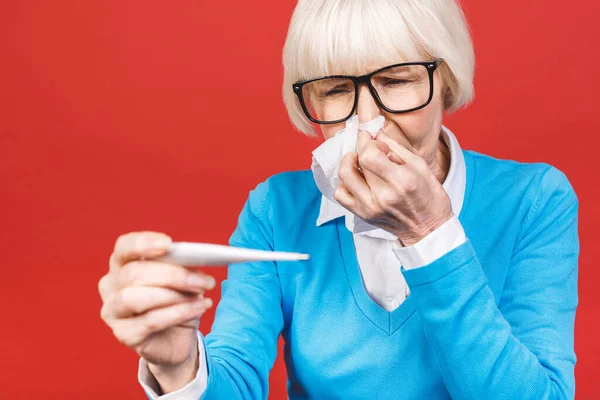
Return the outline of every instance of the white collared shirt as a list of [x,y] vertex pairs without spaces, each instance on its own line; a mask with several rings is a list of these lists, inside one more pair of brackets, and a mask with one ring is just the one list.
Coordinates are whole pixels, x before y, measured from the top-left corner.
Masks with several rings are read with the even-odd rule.
[[[365,288],[371,298],[384,309],[391,311],[398,307],[410,293],[400,269],[401,265],[406,269],[418,268],[429,264],[466,241],[464,230],[457,217],[462,209],[466,184],[466,168],[463,154],[456,138],[451,131],[443,127],[442,136],[449,148],[451,160],[449,172],[442,186],[448,193],[455,216],[414,245],[403,248],[396,237],[388,232],[378,228],[353,235],[357,257]],[[158,383],[149,371],[147,363],[143,358],[139,360],[138,380],[151,399],[170,400],[196,399],[201,397],[206,389],[208,379],[206,362],[202,338],[198,332],[199,346],[198,350],[199,366],[196,377],[182,389],[162,396],[158,396]],[[316,223],[318,227],[327,222],[344,216],[344,208],[322,197],[320,213]]]
[[[442,138],[450,149],[450,168],[443,185],[450,199],[453,212],[456,215],[416,244],[404,248],[394,235],[380,228],[360,233],[353,233],[355,248],[365,288],[371,298],[380,306],[388,311],[392,311],[400,305],[410,293],[399,266],[409,269],[425,266],[466,241],[465,233],[457,217],[461,211],[464,198],[466,182],[466,168],[462,150],[454,134],[448,128],[442,127]],[[344,217],[345,209],[341,206],[322,196],[320,212],[317,222],[317,226],[338,218]]]

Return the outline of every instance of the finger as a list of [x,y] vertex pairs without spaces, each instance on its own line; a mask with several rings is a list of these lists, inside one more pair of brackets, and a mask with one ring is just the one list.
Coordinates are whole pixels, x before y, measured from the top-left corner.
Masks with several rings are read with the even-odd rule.
[[199,324],[199,318],[200,317],[196,316],[194,318],[177,325],[177,326],[184,327],[194,328],[197,329]]
[[389,159],[393,162],[399,165],[405,165],[406,163],[396,152],[390,149],[388,153],[386,154],[388,158]]
[[116,274],[108,273],[100,279],[98,284],[98,288],[101,298],[104,302],[113,290],[115,284],[115,280]]
[[196,269],[191,269],[176,265],[168,264],[155,261],[133,261],[128,263],[119,271],[117,283],[117,287],[122,288],[130,286],[156,286],[168,288],[176,290],[197,293],[204,291],[213,289],[216,283],[214,278]]
[[425,162],[421,157],[413,153],[403,146],[394,140],[385,135],[378,135],[377,140],[382,142],[386,144],[393,152],[401,158],[404,163],[411,165],[416,165],[421,166],[421,164]]
[[416,192],[419,186],[419,176],[414,171],[403,165],[398,167],[389,177],[388,186],[388,190],[384,190],[376,194],[378,204],[394,205],[399,198],[405,198],[415,192]]
[[162,233],[154,232],[133,232],[121,236],[117,239],[110,265],[113,269],[123,265],[132,260],[144,258],[152,258],[157,257],[166,253],[172,241],[170,237]]
[[374,139],[372,137],[368,132],[360,130],[358,131],[357,142],[357,148],[356,146],[357,152],[358,152],[363,149],[366,144],[372,140]]
[[336,188],[334,192],[334,197],[337,202],[345,208],[351,212],[355,212],[359,207],[358,203],[352,194],[344,185],[342,182]]
[[390,151],[390,148],[385,143],[373,140],[372,142],[368,143],[358,155],[358,159],[361,166],[367,182],[371,188],[375,189],[375,187],[380,185],[380,183],[373,179],[375,177],[383,181],[389,181],[389,177],[399,165],[391,161],[387,155]]
[[212,306],[212,300],[207,298],[179,304],[153,310],[138,316],[120,320],[114,322],[112,326],[114,335],[123,343],[130,347],[134,347],[142,343],[151,335],[171,327],[177,326],[199,317],[209,308]]
[[144,313],[154,309],[165,307],[202,298],[204,292],[192,294],[186,293],[165,288],[144,286],[129,286],[115,293],[107,299],[105,305],[110,316],[117,319],[129,317]]
[[[341,160],[338,172],[339,178],[344,187],[359,203],[370,204],[372,201],[371,191],[364,177],[359,171],[358,154],[354,152],[352,152],[345,155]],[[341,193],[343,197],[345,193]]]

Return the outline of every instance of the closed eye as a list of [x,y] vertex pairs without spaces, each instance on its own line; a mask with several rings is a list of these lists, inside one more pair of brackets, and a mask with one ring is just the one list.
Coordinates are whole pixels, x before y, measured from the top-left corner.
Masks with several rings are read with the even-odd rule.
[[327,97],[336,95],[341,94],[346,94],[352,92],[346,87],[342,86],[338,86],[338,87],[333,88],[322,93],[322,96]]
[[398,85],[412,83],[414,82],[412,80],[402,79],[387,79],[383,80],[383,82],[384,85]]

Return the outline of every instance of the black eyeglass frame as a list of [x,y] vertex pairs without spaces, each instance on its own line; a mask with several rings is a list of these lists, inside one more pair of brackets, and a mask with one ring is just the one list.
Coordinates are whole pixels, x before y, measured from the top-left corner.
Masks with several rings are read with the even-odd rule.
[[[387,112],[395,114],[402,114],[416,111],[425,107],[431,102],[434,92],[434,73],[444,60],[441,57],[433,61],[401,63],[387,66],[361,76],[335,75],[321,77],[312,79],[305,81],[298,81],[292,85],[294,92],[298,98],[305,115],[314,123],[322,125],[327,125],[340,123],[350,119],[355,112],[358,102],[359,85],[364,83],[368,86],[370,92],[378,105],[380,107]],[[381,100],[376,90],[371,83],[371,77],[380,72],[387,69],[404,66],[412,66],[414,65],[424,66],[427,70],[429,75],[430,93],[427,101],[422,105],[411,109],[398,111],[387,108]],[[344,118],[332,121],[320,121],[313,118],[307,108],[302,93],[303,86],[309,83],[330,78],[350,79],[354,83],[355,93],[354,105],[348,116]]]

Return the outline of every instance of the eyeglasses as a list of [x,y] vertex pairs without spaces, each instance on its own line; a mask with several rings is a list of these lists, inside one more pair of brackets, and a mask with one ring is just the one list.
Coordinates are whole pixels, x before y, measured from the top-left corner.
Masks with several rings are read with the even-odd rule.
[[293,91],[297,95],[304,112],[311,121],[318,124],[334,124],[346,121],[354,115],[358,102],[358,92],[360,84],[366,84],[377,105],[387,112],[397,114],[406,113],[418,110],[428,105],[433,97],[434,72],[444,60],[440,58],[430,62],[412,62],[391,65],[361,76],[334,75],[293,83]]

